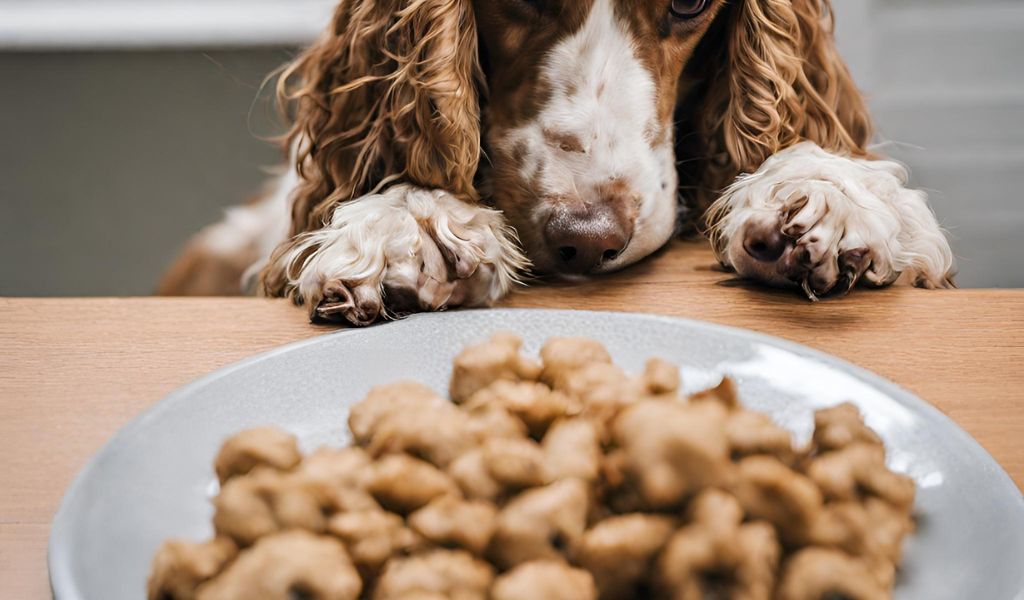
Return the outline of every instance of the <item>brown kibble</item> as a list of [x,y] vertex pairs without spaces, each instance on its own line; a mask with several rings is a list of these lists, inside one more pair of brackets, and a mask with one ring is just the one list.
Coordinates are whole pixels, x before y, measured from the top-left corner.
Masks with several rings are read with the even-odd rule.
[[290,531],[269,535],[260,539],[249,549],[245,550],[216,578],[201,587],[196,600],[236,600],[240,598],[276,598],[285,599],[297,592],[322,600],[357,600],[362,588],[362,583],[343,545],[335,539],[302,531]]
[[261,537],[282,529],[292,527],[301,528],[316,532],[322,531],[325,524],[321,504],[313,489],[300,483],[297,478],[271,469],[259,468],[248,474],[229,479],[214,500],[213,524],[218,533],[232,538],[241,546],[251,545]]
[[237,546],[227,537],[218,537],[205,542],[197,543],[179,540],[167,540],[160,547],[154,557],[152,567],[147,583],[147,600],[193,600],[199,586],[219,573],[222,569],[238,553]]
[[499,513],[496,528],[487,555],[501,568],[510,568],[528,561],[542,559],[558,559],[565,552],[575,548],[585,528],[589,500],[587,486],[580,480],[571,479],[559,481],[541,488],[530,489],[511,499]]
[[457,600],[487,600],[488,592],[494,577],[492,567],[462,550],[435,550],[389,561],[379,579],[373,595],[373,600],[406,600],[410,598],[447,598]]
[[814,416],[815,426],[813,437],[813,442],[818,451],[822,452],[838,449],[858,441],[881,446],[882,442],[875,432],[865,425],[858,409],[852,403],[844,403],[833,407],[816,411]]
[[221,484],[232,477],[249,473],[254,467],[261,466],[281,470],[288,470],[296,466],[302,459],[294,436],[274,427],[260,427],[242,431],[229,438],[222,446],[214,462],[215,471]]
[[792,443],[792,436],[788,431],[778,426],[766,415],[742,409],[738,409],[730,413],[726,422],[726,433],[729,443],[731,454],[736,458],[761,454],[770,455],[791,466],[796,456]]
[[765,456],[752,456],[738,462],[738,477],[734,487],[735,494],[747,515],[754,519],[763,519],[773,524],[786,541],[798,541],[806,538],[808,532],[822,510],[823,500],[821,492],[810,479],[792,470],[776,458]]
[[836,550],[821,548],[806,548],[796,553],[786,561],[777,593],[778,600],[826,600],[837,597],[847,598],[851,600],[885,600],[891,597],[891,593],[873,578],[868,567],[863,561]]
[[898,507],[909,508],[913,503],[915,492],[913,481],[907,476],[890,471],[885,464],[885,454],[882,446],[861,442],[855,442],[842,448],[820,455],[811,462],[807,470],[808,475],[820,487],[826,498],[837,500],[854,500],[865,494],[879,497]]
[[494,532],[497,510],[492,503],[475,500],[464,500],[451,496],[444,496],[436,499],[409,516],[409,525],[416,532],[428,540],[441,547],[459,546],[479,556],[484,552]]
[[662,509],[680,505],[686,498],[702,488],[720,484],[728,478],[728,446],[724,431],[725,412],[715,406],[687,406],[679,403],[647,400],[625,409],[613,424],[613,438],[625,455],[626,474],[634,482],[641,497],[651,508]]
[[454,360],[449,392],[453,402],[461,403],[470,398],[473,394],[499,380],[508,380],[512,381],[536,379],[540,372],[540,365],[534,361],[527,359],[520,354],[521,340],[513,334],[500,332],[493,335],[490,341],[466,348]]
[[449,474],[467,498],[496,501],[503,492],[503,486],[492,477],[487,467],[482,449],[474,449],[462,455],[451,464],[448,469]]
[[572,398],[577,398],[582,405],[581,414],[601,424],[606,424],[613,420],[625,407],[630,406],[648,396],[645,385],[641,380],[632,378],[617,366],[609,364],[591,363],[581,367],[563,377],[559,390]]
[[540,355],[543,366],[540,376],[540,380],[557,390],[565,389],[567,384],[566,378],[580,369],[594,364],[611,365],[611,358],[604,346],[595,340],[581,337],[555,337],[549,339],[540,350]]
[[507,410],[500,406],[489,404],[481,407],[466,407],[469,416],[467,428],[474,441],[478,445],[490,439],[499,438],[518,438],[527,436],[527,429],[522,420],[514,416]]
[[693,394],[690,398],[690,403],[710,402],[714,402],[719,404],[729,410],[739,407],[738,395],[734,381],[728,377],[724,377],[716,387]]
[[556,422],[549,430],[542,441],[545,462],[551,479],[578,478],[587,481],[595,481],[599,475],[602,455],[598,429],[591,420],[582,418],[572,418]]
[[351,408],[348,420],[349,427],[357,443],[361,445],[368,443],[379,422],[389,414],[426,406],[437,408],[448,405],[448,401],[442,398],[425,385],[416,382],[402,381],[393,384],[378,386],[371,389],[366,398]]
[[449,476],[429,463],[404,455],[389,455],[380,459],[367,489],[386,509],[404,514],[417,510],[439,496],[458,493],[457,487]]
[[470,428],[469,415],[451,404],[433,407],[421,404],[403,410],[391,412],[381,416],[366,445],[367,451],[373,456],[405,452],[422,458],[441,468],[445,467],[458,456],[475,445],[476,440]]
[[642,377],[647,391],[652,394],[659,395],[675,394],[679,389],[681,384],[681,380],[678,366],[659,358],[651,358],[646,362],[644,371]]
[[584,533],[577,554],[577,562],[591,573],[598,583],[601,599],[621,599],[628,600],[636,597],[638,584],[648,579],[653,560],[676,529],[676,520],[668,516],[636,513],[613,516],[601,521]]
[[775,581],[775,572],[781,551],[772,527],[764,522],[742,523],[743,512],[735,498],[723,492],[711,490],[703,493],[694,500],[691,524],[677,531],[671,538],[658,559],[658,583],[671,598],[702,599],[713,593],[726,598],[741,598],[745,600],[770,600]]
[[526,438],[497,438],[485,442],[483,446],[483,458],[487,471],[492,479],[502,485],[515,488],[533,487],[545,484],[550,481],[544,453],[536,442]]
[[294,477],[290,477],[287,481],[298,482],[310,489],[322,500],[325,508],[332,510],[367,510],[379,507],[374,499],[365,490],[373,473],[373,465],[371,457],[359,447],[336,448],[322,447],[306,457],[294,471]]
[[478,408],[492,405],[502,407],[524,423],[532,436],[541,437],[552,422],[559,418],[580,412],[579,403],[541,383],[529,381],[517,381],[499,380],[475,393],[466,402],[467,408]]
[[593,578],[587,571],[574,568],[563,562],[551,560],[541,560],[524,563],[507,572],[496,580],[491,591],[491,600],[597,600],[597,591]]
[[614,364],[602,344],[582,338],[553,338],[541,350],[543,364],[520,355],[521,340],[510,334],[497,334],[487,342],[464,351],[456,361],[450,387],[455,404],[412,381],[377,387],[348,416],[356,445],[345,448],[322,448],[302,459],[292,436],[271,428],[248,430],[226,441],[214,464],[222,487],[214,502],[215,539],[201,544],[169,540],[156,554],[146,591],[150,600],[294,599],[455,600],[631,600],[635,598],[763,600],[887,599],[895,582],[906,536],[913,531],[914,482],[886,468],[884,446],[852,404],[817,411],[813,439],[806,448],[794,449],[791,434],[765,415],[742,407],[731,379],[689,398],[681,398],[679,368],[655,358],[635,377]]
[[332,516],[327,524],[327,531],[344,541],[354,563],[366,572],[374,572],[393,556],[416,545],[417,539],[414,533],[408,529],[400,516],[377,509],[339,513]]

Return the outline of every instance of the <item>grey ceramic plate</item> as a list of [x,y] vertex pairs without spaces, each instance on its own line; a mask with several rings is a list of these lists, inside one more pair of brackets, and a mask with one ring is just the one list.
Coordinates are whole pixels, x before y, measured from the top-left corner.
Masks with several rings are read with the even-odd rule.
[[452,358],[464,345],[484,339],[494,330],[513,330],[523,336],[531,353],[550,335],[587,335],[606,343],[618,363],[636,371],[649,356],[660,356],[683,365],[684,383],[690,391],[715,384],[723,372],[736,377],[745,403],[767,413],[805,439],[810,433],[812,409],[852,399],[887,444],[891,467],[911,475],[918,485],[919,532],[909,541],[896,599],[1009,600],[1024,598],[1024,499],[1009,477],[973,439],[925,402],[873,374],[807,348],[754,333],[692,321],[627,314],[529,310],[491,310],[415,316],[400,322],[359,330],[344,331],[287,346],[223,369],[175,392],[121,430],[89,463],[69,488],[54,521],[49,548],[50,581],[59,600],[125,600],[142,598],[150,560],[158,544],[167,537],[206,538],[210,533],[210,495],[217,489],[210,464],[223,438],[243,428],[272,423],[298,434],[307,450],[324,443],[344,443],[347,406],[363,397],[371,386],[404,378],[417,379],[445,391]]

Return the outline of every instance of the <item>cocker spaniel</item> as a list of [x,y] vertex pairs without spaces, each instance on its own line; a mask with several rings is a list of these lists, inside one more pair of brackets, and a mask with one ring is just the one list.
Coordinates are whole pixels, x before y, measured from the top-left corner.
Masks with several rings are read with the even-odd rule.
[[869,151],[872,125],[862,97],[834,46],[829,0],[342,0],[326,33],[281,72],[277,93],[291,120],[287,169],[260,200],[229,211],[224,221],[202,230],[165,278],[161,291],[172,293],[229,293],[246,278],[267,295],[290,297],[307,306],[312,317],[362,324],[405,311],[486,305],[504,296],[527,271],[574,276],[612,272],[648,256],[684,228],[706,231],[719,261],[742,276],[774,285],[802,287],[809,298],[848,291],[857,284],[885,286],[906,272],[919,287],[950,286],[953,256],[923,192],[907,188],[907,170]]

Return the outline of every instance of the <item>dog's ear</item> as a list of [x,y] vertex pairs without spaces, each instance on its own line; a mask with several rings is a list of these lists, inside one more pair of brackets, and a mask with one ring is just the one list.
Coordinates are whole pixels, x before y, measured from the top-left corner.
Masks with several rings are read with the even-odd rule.
[[872,132],[870,118],[864,101],[834,44],[832,12],[829,0],[739,0],[727,8],[719,34],[718,52],[727,59],[714,61],[718,68],[705,74],[708,87],[700,111],[702,122],[696,123],[706,144],[706,155],[711,159],[701,187],[707,190],[720,190],[738,173],[754,171],[771,155],[802,140],[810,140],[831,151],[859,155],[864,154]]
[[292,235],[320,227],[337,203],[363,195],[399,180],[429,188],[441,188],[465,199],[476,199],[473,181],[480,155],[479,92],[483,83],[477,53],[477,33],[470,0],[341,0],[331,26],[317,42],[286,67],[278,81],[278,96],[293,122],[288,141],[303,181],[294,198]]

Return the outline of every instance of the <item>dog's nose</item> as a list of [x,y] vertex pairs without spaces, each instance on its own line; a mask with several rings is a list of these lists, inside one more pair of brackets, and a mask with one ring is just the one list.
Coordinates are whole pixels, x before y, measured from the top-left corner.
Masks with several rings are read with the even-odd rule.
[[557,266],[564,272],[582,274],[591,272],[598,268],[602,263],[614,260],[623,251],[629,240],[629,233],[625,225],[610,207],[595,206],[582,211],[569,211],[558,213],[549,220],[545,227],[544,234],[547,245],[556,259]]
[[747,228],[743,240],[743,248],[752,258],[764,262],[772,262],[778,260],[785,251],[789,240],[783,235],[777,223],[755,224]]

